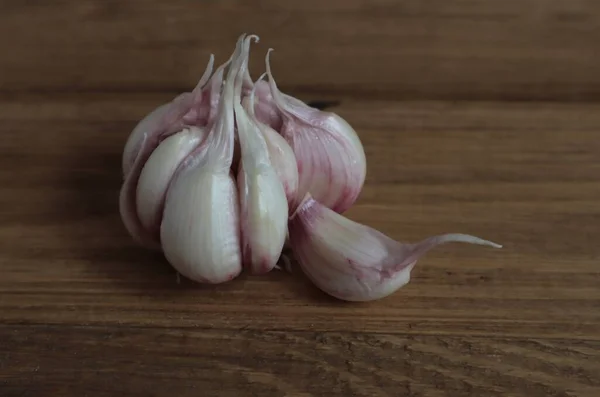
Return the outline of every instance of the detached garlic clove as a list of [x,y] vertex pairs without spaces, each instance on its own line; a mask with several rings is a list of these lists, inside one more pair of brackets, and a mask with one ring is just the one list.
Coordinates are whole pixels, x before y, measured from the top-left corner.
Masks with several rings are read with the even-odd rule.
[[338,115],[312,108],[301,101],[280,92],[272,75],[269,58],[272,49],[268,50],[265,61],[274,103],[282,114],[283,123],[280,132],[294,150],[298,166],[299,180],[298,199],[309,193],[319,202],[338,213],[343,213],[356,201],[362,189],[366,175],[366,159],[363,147],[355,131]]
[[138,180],[136,196],[136,204],[138,216],[143,227],[158,238],[163,207],[167,189],[177,169],[185,158],[205,140],[207,132],[204,128],[189,127],[165,139],[153,152],[144,166]]
[[[254,88],[248,96],[242,100],[242,105],[251,121],[257,126],[262,134],[267,146],[270,161],[278,176],[283,186],[287,198],[289,210],[291,215],[297,204],[298,188],[299,177],[296,159],[293,150],[284,138],[272,128],[258,120],[256,115],[254,102],[255,94]],[[256,88],[266,74],[263,74],[258,80],[255,87]]]
[[415,244],[405,244],[395,241],[376,230],[348,219],[327,208],[308,195],[290,221],[289,228],[291,246],[302,269],[313,282],[323,291],[339,299],[350,301],[369,301],[383,298],[393,293],[409,282],[411,271],[419,258],[438,245],[450,242],[460,242],[484,245],[500,248],[498,244],[465,234],[447,234],[431,237]]
[[234,60],[228,71],[223,92],[220,96],[216,114],[208,128],[208,135],[203,144],[183,162],[168,190],[160,231],[162,247],[166,258],[179,273],[195,281],[209,283],[220,283],[228,281],[236,277],[242,270],[240,235],[239,207],[236,183],[230,171],[233,159],[234,131],[233,89],[237,71],[240,67],[240,54],[242,50],[243,36],[238,41],[235,52],[226,64]]
[[259,127],[249,116],[241,104],[241,92],[244,70],[247,66],[250,43],[252,39],[258,40],[258,36],[250,36],[245,39],[242,56],[243,60],[236,82],[234,101],[235,116],[241,150],[241,163],[237,180],[239,189],[243,262],[253,274],[260,274],[269,272],[275,267],[282,251],[287,232],[288,208],[288,203],[282,183],[271,162],[266,141]]

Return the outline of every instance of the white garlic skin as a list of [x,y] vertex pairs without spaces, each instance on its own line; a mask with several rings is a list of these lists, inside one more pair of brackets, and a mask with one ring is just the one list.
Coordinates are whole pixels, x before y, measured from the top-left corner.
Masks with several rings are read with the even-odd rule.
[[[283,137],[268,125],[260,121],[252,107],[252,98],[246,97],[242,102],[243,107],[246,111],[250,119],[254,122],[261,132],[266,143],[269,157],[271,164],[278,176],[287,197],[290,214],[295,210],[297,203],[299,177],[296,158],[291,147]],[[257,85],[264,81],[258,80]]]
[[266,125],[262,130],[267,146],[269,155],[272,165],[275,170],[282,185],[289,205],[290,212],[295,210],[298,202],[298,192],[299,178],[296,158],[292,149],[282,136]]
[[418,259],[434,247],[449,242],[461,242],[499,247],[499,245],[473,236],[461,234],[448,234],[430,237],[416,244],[405,244],[397,242],[378,231],[350,220],[322,205],[311,198],[304,200],[296,214],[291,218],[289,229],[291,246],[300,266],[307,276],[315,285],[328,294],[345,301],[370,301],[385,298],[410,282],[410,274]]
[[242,268],[238,196],[236,183],[231,175],[212,171],[210,168],[197,167],[182,172],[173,182],[168,192],[160,230],[161,239],[164,255],[172,266],[185,277],[198,282],[216,284],[232,280],[241,272]]
[[287,199],[282,185],[272,166],[260,166],[249,169],[243,162],[238,177],[238,184],[239,188],[243,262],[252,274],[265,274],[274,268],[281,254],[286,237],[289,212]]
[[183,160],[196,148],[203,142],[207,134],[206,129],[195,127],[189,127],[169,137],[160,143],[146,162],[138,180],[136,196],[136,207],[141,224],[148,230],[154,233],[159,233],[163,207],[167,189],[177,169]]

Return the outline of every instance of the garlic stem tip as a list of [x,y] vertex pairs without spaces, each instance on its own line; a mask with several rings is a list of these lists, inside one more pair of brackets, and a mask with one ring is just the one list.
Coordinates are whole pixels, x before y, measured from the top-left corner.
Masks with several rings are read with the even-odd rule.
[[459,242],[480,245],[486,246],[490,246],[496,248],[502,248],[503,246],[497,243],[474,236],[460,233],[451,233],[435,237],[433,238],[439,243]]
[[273,50],[275,49],[270,47],[267,51],[265,58],[267,63],[271,62],[270,61],[270,56],[271,52],[275,51]]
[[480,240],[476,242],[474,241],[475,245],[476,244],[493,247],[494,248],[502,248],[504,247],[500,244],[491,241],[480,239],[482,240]]

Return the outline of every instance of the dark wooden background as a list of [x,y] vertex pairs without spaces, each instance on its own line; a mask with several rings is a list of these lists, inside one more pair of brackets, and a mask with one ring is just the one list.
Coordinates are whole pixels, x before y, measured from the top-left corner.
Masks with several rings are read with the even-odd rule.
[[[90,0],[32,1],[0,0],[0,396],[407,396],[600,397],[600,64],[600,5],[597,0],[460,0],[144,1]],[[145,112],[195,85],[211,52],[224,62],[242,31],[261,35],[250,62],[254,78],[263,72],[263,51],[273,46],[273,70],[282,89],[305,100],[337,100],[335,111],[347,119],[359,133],[368,156],[368,178],[360,199],[347,215],[399,239],[413,241],[442,232],[468,232],[506,245],[502,250],[460,245],[443,246],[422,259],[410,284],[385,300],[366,304],[347,304],[331,299],[309,284],[299,271],[241,278],[216,288],[176,282],[175,273],[163,258],[136,247],[123,228],[117,211],[121,152],[127,135]]]

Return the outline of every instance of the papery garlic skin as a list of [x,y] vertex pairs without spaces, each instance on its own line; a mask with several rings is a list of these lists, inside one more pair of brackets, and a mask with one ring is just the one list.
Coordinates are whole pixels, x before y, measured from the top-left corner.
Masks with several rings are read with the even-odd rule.
[[196,148],[203,142],[207,134],[206,128],[189,127],[167,138],[154,150],[144,166],[138,180],[136,195],[136,208],[142,226],[158,236],[166,192],[168,187],[182,161]]
[[237,276],[242,270],[239,209],[239,201],[236,183],[230,169],[233,161],[234,139],[234,82],[242,61],[240,57],[244,35],[238,41],[235,52],[226,64],[232,61],[218,105],[214,120],[208,128],[208,135],[201,147],[194,151],[182,164],[168,190],[160,231],[160,237],[164,255],[173,267],[183,275],[195,281],[214,284],[229,281]]
[[339,299],[349,301],[369,301],[383,298],[393,293],[410,281],[410,274],[418,259],[430,250],[441,244],[451,242],[461,242],[491,246],[499,248],[498,244],[465,234],[447,234],[431,237],[415,244],[403,244],[393,240],[376,230],[348,219],[324,206],[308,195],[290,221],[289,229],[291,246],[298,262],[305,273],[321,290]]
[[253,274],[262,274],[271,271],[275,266],[281,254],[287,231],[287,223],[289,212],[287,198],[282,183],[271,162],[266,141],[259,127],[249,116],[241,104],[241,91],[243,72],[243,68],[247,67],[247,60],[250,42],[257,36],[250,36],[244,41],[243,63],[237,79],[234,100],[235,117],[241,150],[241,163],[237,179],[239,190],[242,243],[243,263]]
[[265,60],[273,101],[280,113],[283,121],[280,133],[291,146],[296,157],[299,176],[298,199],[309,193],[319,202],[338,213],[343,213],[356,201],[362,189],[366,176],[366,158],[363,146],[354,129],[337,114],[312,108],[296,98],[281,93],[272,75],[269,58],[272,49],[269,49]]

